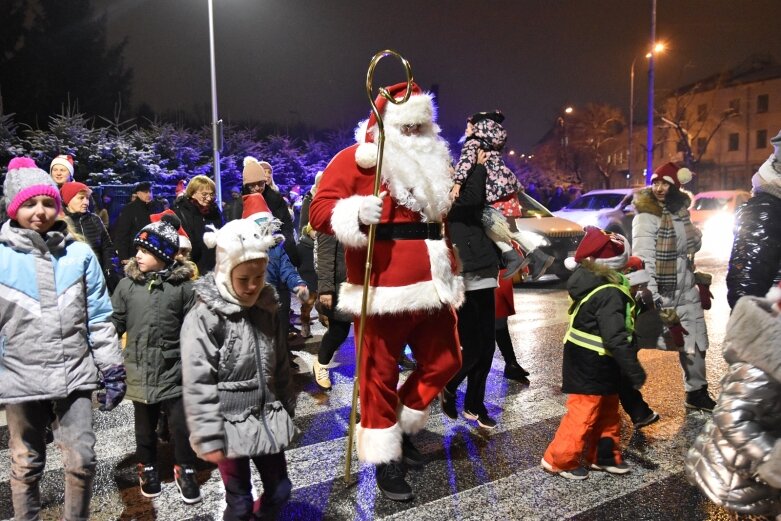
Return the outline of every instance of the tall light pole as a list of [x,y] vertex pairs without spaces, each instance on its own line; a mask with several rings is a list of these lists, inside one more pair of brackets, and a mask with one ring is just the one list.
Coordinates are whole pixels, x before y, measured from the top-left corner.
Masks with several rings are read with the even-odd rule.
[[211,90],[212,100],[212,118],[213,140],[213,151],[215,194],[217,207],[222,211],[221,173],[220,172],[220,152],[222,148],[222,121],[218,119],[215,53],[214,31],[213,0],[208,0],[209,35],[210,41]]
[[[627,160],[629,176],[631,181],[633,162],[633,156],[632,151],[633,147],[634,109],[634,88],[635,68],[637,56],[635,56],[630,67],[630,90],[629,113],[628,142],[628,147]],[[655,54],[664,51],[665,47],[664,43],[655,43],[651,52],[645,54],[645,58],[651,60]]]
[[648,71],[648,111],[647,134],[647,162],[645,179],[646,185],[650,184],[651,177],[653,173],[653,165],[654,141],[653,137],[654,115],[654,55],[653,50],[656,38],[655,34],[656,30],[656,0],[652,0],[651,27],[651,33],[650,46],[652,50],[649,60]]

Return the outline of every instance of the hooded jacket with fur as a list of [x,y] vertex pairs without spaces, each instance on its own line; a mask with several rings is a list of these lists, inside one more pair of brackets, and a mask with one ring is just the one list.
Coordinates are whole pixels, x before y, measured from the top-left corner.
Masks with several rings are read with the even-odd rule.
[[139,270],[136,258],[131,258],[125,267],[126,277],[120,281],[112,296],[113,311],[112,320],[120,336],[127,331],[127,342],[123,354],[127,375],[127,399],[149,404],[181,396],[182,390],[180,331],[185,316],[196,302],[191,281],[195,266],[189,262],[176,262],[166,271],[144,273]]
[[297,432],[291,420],[295,410],[295,396],[291,388],[291,379],[286,347],[286,331],[278,327],[278,298],[275,289],[267,284],[261,292],[256,304],[248,309],[222,299],[215,283],[213,274],[209,273],[195,283],[194,287],[198,300],[195,306],[186,316],[181,332],[185,410],[193,449],[200,455],[218,450],[224,451],[228,457],[252,456],[279,452],[291,442]]
[[[656,243],[662,215],[662,208],[649,187],[636,192],[634,199],[636,214],[633,220],[632,230],[633,234],[632,239],[633,254],[644,261],[646,270],[651,278],[647,288],[652,292],[655,301],[661,300],[661,308],[675,308],[682,325],[688,332],[684,337],[685,344],[682,350],[693,355],[696,348],[703,352],[709,345],[706,325],[698,291],[687,253],[687,239],[683,220],[676,213],[689,207],[691,200],[687,192],[672,190],[668,193],[666,204],[672,216],[678,254],[676,265],[676,289],[674,294],[659,295],[656,279]],[[659,338],[658,349],[679,350],[666,334]]]
[[781,319],[768,300],[749,296],[739,299],[729,320],[725,341],[724,356],[730,366],[722,381],[722,390],[710,421],[705,426],[688,453],[685,461],[687,478],[701,489],[713,502],[743,514],[774,515],[781,513]]

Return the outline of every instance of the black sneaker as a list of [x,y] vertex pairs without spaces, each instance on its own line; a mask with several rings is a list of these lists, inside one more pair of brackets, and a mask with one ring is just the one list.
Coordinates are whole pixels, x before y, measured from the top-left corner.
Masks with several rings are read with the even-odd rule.
[[456,399],[455,395],[451,393],[444,387],[439,396],[442,410],[445,415],[451,419],[456,420],[458,417],[456,406]]
[[622,475],[631,472],[631,467],[625,462],[618,464],[614,462],[608,463],[607,462],[603,463],[590,464],[590,469],[598,471],[603,471],[612,474],[618,475]]
[[698,410],[706,412],[712,412],[716,405],[716,402],[708,395],[707,386],[695,391],[687,392],[686,395],[685,408],[693,410]]
[[407,434],[402,434],[402,453],[403,461],[408,467],[417,468],[423,467],[427,461],[425,457],[412,443],[411,436]]
[[188,465],[175,465],[174,470],[175,482],[183,501],[188,504],[192,504],[201,501],[200,489],[196,477],[196,473],[192,466]]
[[161,486],[156,467],[153,465],[138,464],[137,468],[141,493],[144,497],[153,498],[160,496],[161,492]]
[[574,469],[566,470],[562,470],[554,467],[543,458],[541,461],[541,465],[544,470],[549,473],[560,476],[566,479],[575,480],[583,480],[588,478],[589,474],[588,470],[581,466]]
[[388,498],[395,501],[407,501],[414,498],[414,494],[410,486],[405,479],[406,472],[402,462],[389,462],[391,463],[380,464],[376,465],[376,479],[377,485],[381,492]]
[[642,418],[638,420],[633,422],[634,429],[637,430],[652,424],[660,420],[660,415],[654,411],[650,410],[649,414]]

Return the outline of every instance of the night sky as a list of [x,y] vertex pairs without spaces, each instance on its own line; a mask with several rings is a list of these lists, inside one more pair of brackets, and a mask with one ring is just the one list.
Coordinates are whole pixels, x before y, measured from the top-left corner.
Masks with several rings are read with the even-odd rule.
[[[424,88],[439,85],[440,120],[450,138],[462,131],[465,117],[474,112],[499,108],[505,112],[510,148],[527,152],[547,131],[564,106],[603,101],[628,110],[630,64],[636,56],[636,119],[644,122],[647,76],[645,55],[650,39],[650,0],[498,0],[494,1],[400,0],[389,2],[364,0],[214,0],[219,115],[227,121],[276,121],[283,127],[301,122],[325,128],[351,128],[370,111],[364,85],[369,60],[379,49],[394,48],[411,62],[415,78]],[[127,37],[126,61],[134,69],[133,105],[147,102],[156,111],[175,109],[190,111],[197,105],[210,114],[210,81],[207,0],[113,0],[95,2],[97,14],[107,13],[110,42]],[[781,60],[781,0],[657,0],[657,40],[665,41],[670,49],[656,60],[656,95],[736,65],[755,53],[769,53]],[[378,67],[377,84],[403,81],[403,69],[388,57]]]

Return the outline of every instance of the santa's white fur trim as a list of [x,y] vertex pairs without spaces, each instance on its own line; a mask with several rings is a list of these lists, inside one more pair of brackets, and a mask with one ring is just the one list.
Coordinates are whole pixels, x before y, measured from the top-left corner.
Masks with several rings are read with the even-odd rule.
[[397,413],[398,423],[400,426],[403,433],[408,434],[414,434],[423,429],[430,415],[430,407],[427,407],[423,410],[412,409],[400,404]]
[[360,425],[357,426],[356,432],[358,457],[360,461],[372,464],[388,463],[394,461],[400,461],[402,456],[401,444],[402,442],[402,430],[398,423],[390,427],[383,429],[379,429],[365,428]]
[[386,104],[383,116],[383,122],[385,126],[399,126],[407,124],[432,124],[436,119],[436,111],[431,93],[422,93],[417,95],[412,95],[407,102],[397,105],[389,102]]
[[378,146],[374,143],[362,143],[356,148],[355,155],[356,163],[359,167],[367,169],[376,166],[377,160]]
[[[449,253],[445,241],[432,241],[426,240],[433,279],[404,286],[369,287],[367,309],[368,315],[397,314],[409,311],[432,310],[440,309],[443,305],[451,305],[456,308],[460,307],[464,298],[464,287],[463,278],[454,274],[451,269]],[[340,285],[338,306],[341,311],[354,316],[360,315],[363,291],[362,285],[345,282]]]
[[361,204],[363,200],[366,196],[355,195],[338,201],[333,208],[331,219],[331,226],[337,239],[345,246],[350,247],[366,247],[368,242],[367,235],[360,228],[360,222],[358,217]]

